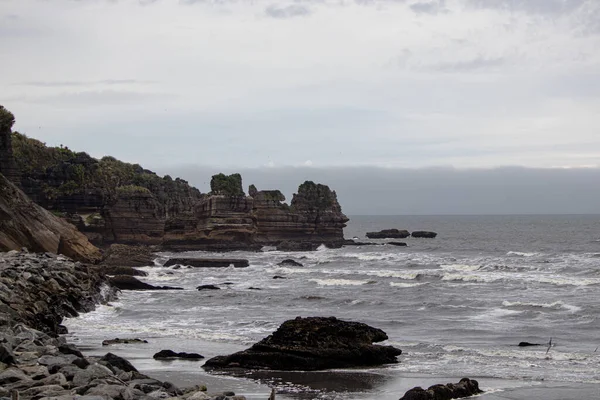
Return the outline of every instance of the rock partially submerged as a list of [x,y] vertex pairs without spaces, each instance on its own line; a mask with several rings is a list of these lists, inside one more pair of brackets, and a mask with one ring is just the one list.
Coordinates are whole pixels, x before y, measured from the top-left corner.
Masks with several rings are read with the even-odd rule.
[[282,324],[277,331],[246,350],[227,356],[219,356],[208,360],[203,367],[207,369],[238,369],[307,370],[317,370],[378,365],[397,362],[397,356],[401,354],[401,350],[391,346],[374,345],[373,342],[380,342],[389,339],[383,330],[368,326],[364,323],[343,321],[333,317],[312,317],[304,318],[298,317]]
[[174,358],[184,359],[197,360],[205,357],[196,353],[192,353],[180,352],[178,353],[171,350],[162,350],[152,356],[155,359],[176,359]]
[[130,339],[126,339],[114,338],[116,339],[112,339],[104,340],[102,343],[103,346],[106,346],[116,344],[147,344],[148,342],[147,340],[136,338]]
[[301,267],[304,265],[292,259],[285,259],[277,264],[277,265],[282,266],[294,266]]
[[391,245],[401,247],[406,247],[407,245],[407,243],[403,242],[388,242],[387,245]]
[[477,381],[469,378],[463,378],[456,384],[450,383],[443,385],[444,384],[439,384],[431,386],[426,390],[420,387],[416,387],[408,390],[400,400],[447,400],[467,397],[482,393],[484,392],[479,389],[479,385]]
[[228,267],[232,265],[237,268],[243,268],[249,266],[249,261],[246,259],[213,258],[171,258],[165,263],[165,267],[176,265],[183,265],[190,266],[198,268],[224,268]]
[[204,284],[206,285],[201,285],[196,287],[196,288],[198,291],[205,290],[220,290],[220,288],[218,286],[210,284]]
[[386,229],[378,232],[366,232],[366,236],[371,239],[381,239],[394,238],[392,239],[400,238],[400,239],[409,237],[411,233],[406,230],[390,229]]
[[121,290],[182,290],[184,289],[179,287],[161,286],[156,286],[145,283],[132,276],[124,275],[117,275],[108,279],[111,285]]
[[428,231],[415,231],[410,235],[414,238],[434,238],[438,235],[437,234],[436,232]]

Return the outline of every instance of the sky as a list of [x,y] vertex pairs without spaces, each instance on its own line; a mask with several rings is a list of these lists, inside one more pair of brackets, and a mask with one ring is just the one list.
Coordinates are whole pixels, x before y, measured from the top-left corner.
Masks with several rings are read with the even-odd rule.
[[[204,189],[200,170],[249,171],[270,185],[268,177],[277,173],[281,182],[294,167],[299,176],[338,172],[330,183],[342,182],[347,174],[360,167],[366,180],[382,179],[389,174],[418,176],[432,168],[446,171],[455,178],[470,173],[492,174],[510,167],[524,167],[553,176],[557,185],[565,169],[580,169],[583,176],[600,167],[600,0],[143,0],[0,0],[0,103],[16,115],[15,129],[52,145],[64,145],[99,157],[110,155],[164,173],[178,172]],[[564,211],[572,207],[562,202]]]

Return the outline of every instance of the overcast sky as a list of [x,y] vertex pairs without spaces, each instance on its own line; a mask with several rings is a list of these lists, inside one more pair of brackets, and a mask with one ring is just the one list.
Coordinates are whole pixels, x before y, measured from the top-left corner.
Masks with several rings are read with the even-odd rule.
[[[177,172],[202,186],[200,171],[239,170],[289,177],[290,166],[311,180],[342,167],[364,167],[362,175],[351,169],[338,176],[341,183],[351,173],[375,183],[390,168],[412,168],[393,172],[423,177],[419,168],[438,167],[456,177],[463,171],[492,173],[489,167],[512,166],[543,168],[558,182],[563,176],[560,167],[600,167],[600,0],[274,0],[0,0],[0,103],[16,114],[16,129],[53,145],[62,144],[98,157],[109,154],[163,173]],[[581,172],[581,176],[598,177],[597,171]]]

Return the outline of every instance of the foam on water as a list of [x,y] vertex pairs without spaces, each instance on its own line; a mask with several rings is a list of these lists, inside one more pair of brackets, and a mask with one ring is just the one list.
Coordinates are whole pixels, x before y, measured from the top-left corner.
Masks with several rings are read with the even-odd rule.
[[523,307],[544,308],[557,310],[564,309],[574,313],[581,310],[581,307],[576,306],[572,305],[566,304],[562,301],[557,301],[550,303],[532,303],[516,301],[515,302],[507,301],[503,301],[502,305],[506,307]]
[[322,286],[355,286],[364,285],[369,283],[372,281],[364,280],[360,280],[340,279],[310,279],[310,281],[314,282]]

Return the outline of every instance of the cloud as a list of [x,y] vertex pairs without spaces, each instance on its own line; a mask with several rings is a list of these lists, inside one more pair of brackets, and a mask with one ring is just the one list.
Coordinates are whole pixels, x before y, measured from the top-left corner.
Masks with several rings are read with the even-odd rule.
[[[469,5],[480,8],[487,8],[504,10],[525,12],[534,14],[555,15],[566,13],[570,13],[579,9],[588,3],[590,3],[590,0],[520,0],[516,1],[508,0],[468,0]],[[591,0],[591,2],[596,3],[596,0]]]
[[37,104],[45,104],[53,106],[71,106],[76,107],[99,106],[118,106],[126,104],[137,104],[163,100],[173,95],[161,93],[138,92],[132,91],[119,91],[107,90],[93,91],[88,91],[66,92],[51,95],[33,96],[28,95],[11,97],[9,101]]
[[414,3],[409,6],[414,12],[418,14],[422,13],[435,15],[436,14],[449,11],[445,7],[445,0],[434,0],[430,1],[421,1]]
[[479,56],[473,59],[464,61],[458,61],[447,63],[441,63],[430,67],[431,69],[448,72],[464,72],[480,70],[487,70],[505,65],[506,60],[501,57],[493,58],[495,57],[489,58]]
[[116,85],[139,84],[151,84],[156,82],[154,81],[147,81],[131,79],[107,79],[105,80],[75,81],[30,81],[18,83],[16,85],[28,86],[47,87],[59,87],[80,86],[103,85]]
[[309,8],[305,6],[298,4],[294,4],[285,6],[272,5],[268,6],[265,10],[265,14],[270,17],[280,19],[285,19],[297,17],[306,16],[310,14],[311,12]]

